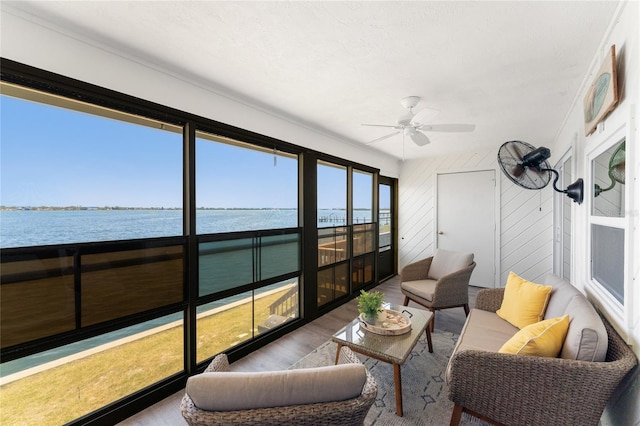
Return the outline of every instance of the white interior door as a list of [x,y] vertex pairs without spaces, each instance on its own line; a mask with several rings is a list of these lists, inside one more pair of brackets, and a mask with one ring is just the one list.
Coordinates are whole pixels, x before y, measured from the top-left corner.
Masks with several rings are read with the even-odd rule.
[[470,285],[493,288],[496,282],[496,252],[495,248],[497,228],[495,214],[495,170],[485,170],[468,172],[437,174],[437,240],[436,244],[438,248],[462,252],[472,252],[477,264],[471,276]]

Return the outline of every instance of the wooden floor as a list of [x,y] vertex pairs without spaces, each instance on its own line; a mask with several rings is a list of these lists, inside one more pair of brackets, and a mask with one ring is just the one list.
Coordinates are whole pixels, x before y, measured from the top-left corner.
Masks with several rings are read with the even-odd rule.
[[[308,324],[269,344],[232,364],[232,370],[237,371],[255,371],[278,370],[286,369],[301,358],[326,341],[348,322],[357,316],[357,302],[352,300]],[[180,400],[185,392],[181,391],[118,424],[129,426],[142,426],[187,425],[180,413]],[[436,312],[435,329],[459,333],[465,321],[464,310],[460,307]],[[375,288],[385,294],[385,300],[394,303],[402,304],[404,297],[400,291],[400,278],[396,276]],[[479,287],[469,287],[469,301],[472,308],[475,304],[475,298]],[[411,301],[410,306],[420,307]]]

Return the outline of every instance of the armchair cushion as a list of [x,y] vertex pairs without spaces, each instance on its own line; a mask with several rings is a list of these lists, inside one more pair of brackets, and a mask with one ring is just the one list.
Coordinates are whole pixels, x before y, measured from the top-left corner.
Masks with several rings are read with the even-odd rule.
[[510,272],[505,288],[503,300],[500,309],[495,313],[500,317],[520,329],[543,320],[548,302],[552,291],[552,287],[533,283],[522,278],[512,272]]
[[447,275],[465,268],[472,264],[474,256],[472,253],[460,253],[441,249],[437,249],[429,268],[427,278],[434,280],[438,280]]
[[525,355],[555,357],[559,355],[565,339],[569,325],[569,315],[564,316],[541,321],[527,326],[520,330],[499,349],[498,353],[506,353],[520,355]]
[[295,405],[346,400],[360,396],[367,378],[365,366],[361,364],[339,364],[341,365],[303,369],[268,372],[216,372],[204,373],[190,377],[187,382],[186,391],[196,407],[209,411],[227,411]]
[[430,302],[433,302],[436,285],[437,281],[429,279],[424,279],[426,280],[421,280],[402,282],[401,287],[402,289]]

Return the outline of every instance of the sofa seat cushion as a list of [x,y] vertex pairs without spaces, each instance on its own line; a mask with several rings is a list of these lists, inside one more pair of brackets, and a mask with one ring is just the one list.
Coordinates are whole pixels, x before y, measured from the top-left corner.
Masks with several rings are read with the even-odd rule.
[[501,348],[503,344],[517,333],[520,330],[506,321],[498,317],[495,313],[472,308],[453,352],[469,349],[496,352]]
[[423,299],[428,302],[432,302],[436,286],[436,280],[428,279],[423,280],[419,280],[403,282],[401,284],[401,289],[414,295],[421,299]]
[[543,320],[548,303],[551,295],[552,287],[538,284],[525,280],[514,273],[510,272],[505,288],[503,300],[500,309],[496,311],[496,314],[520,329]]
[[360,396],[366,380],[366,370],[363,364],[341,364],[330,366],[313,368],[265,372],[218,372],[204,373],[190,377],[187,382],[186,392],[198,408],[209,411],[229,411],[338,401],[354,398]]
[[558,357],[563,345],[569,324],[569,315],[563,317],[548,319],[525,327],[519,331],[500,348],[499,353],[548,357]]
[[605,360],[608,347],[608,336],[602,320],[593,306],[585,296],[576,288],[568,282],[550,273],[545,279],[545,284],[553,286],[552,294],[544,318],[551,318],[566,315],[570,316],[570,325],[559,357],[566,359],[601,362]]
[[438,280],[447,275],[463,269],[472,264],[474,256],[472,253],[460,253],[441,249],[437,249],[430,266],[427,278],[434,280]]
[[[469,314],[457,342],[450,359],[453,359],[455,354],[464,350],[479,350],[493,352],[498,352],[503,345],[520,330],[508,322],[498,317],[495,313],[478,309],[472,309]],[[447,368],[446,377],[449,381],[449,368]]]

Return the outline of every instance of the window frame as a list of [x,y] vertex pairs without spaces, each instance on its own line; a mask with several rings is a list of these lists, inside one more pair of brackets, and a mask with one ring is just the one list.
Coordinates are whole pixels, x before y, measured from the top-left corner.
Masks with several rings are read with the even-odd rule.
[[[593,163],[598,156],[624,140],[629,143],[629,137],[626,122],[618,128],[613,131],[603,140],[586,153],[586,160],[587,178],[585,182],[586,216],[586,243],[584,249],[585,256],[587,260],[585,272],[585,289],[589,293],[594,304],[601,310],[614,319],[614,322],[622,327],[617,329],[624,338],[628,338],[627,320],[632,304],[629,296],[633,294],[629,277],[631,277],[631,261],[630,257],[631,249],[631,239],[629,230],[631,229],[631,219],[627,207],[624,215],[620,217],[610,217],[594,215],[594,187],[595,183]],[[593,224],[623,230],[624,234],[623,287],[623,304],[616,298],[606,286],[593,277]],[[630,185],[624,185],[624,194],[627,204],[630,199]],[[626,168],[627,180],[630,176],[630,169]],[[625,155],[629,158],[628,150]]]

